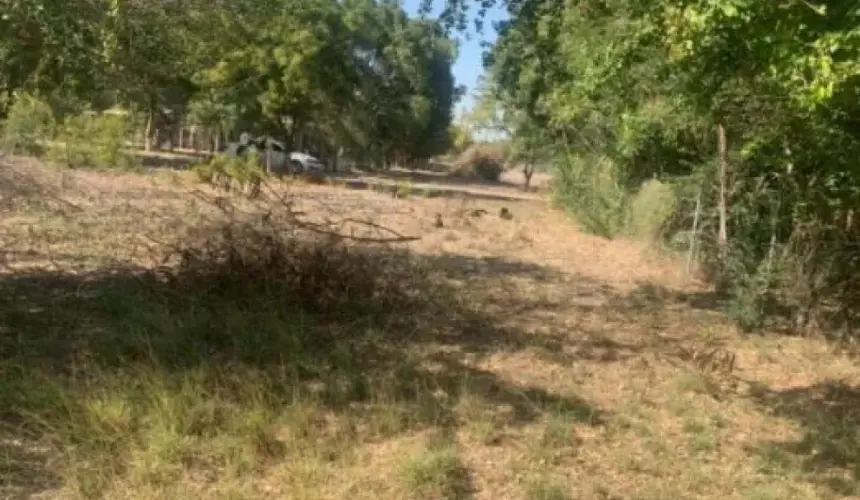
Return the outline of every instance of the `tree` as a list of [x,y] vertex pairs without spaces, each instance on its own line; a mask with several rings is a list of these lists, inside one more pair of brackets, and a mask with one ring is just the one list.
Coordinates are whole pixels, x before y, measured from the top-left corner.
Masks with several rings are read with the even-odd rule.
[[[8,0],[0,14],[0,89],[5,97],[2,101],[7,107],[11,105],[16,91],[24,91],[43,98],[51,96],[57,105],[59,98],[89,100],[105,87],[101,38],[105,12],[92,2],[85,0],[75,0],[63,4],[42,0]],[[5,115],[5,109],[0,109],[0,116]]]
[[[681,198],[675,220],[665,222],[677,230],[690,221],[690,201],[702,194],[705,261],[713,264],[714,277],[735,300],[733,307],[744,325],[756,325],[771,301],[779,300],[808,318],[828,300],[848,317],[857,312],[859,259],[847,257],[856,241],[853,218],[858,191],[856,156],[860,150],[860,126],[855,118],[860,110],[860,8],[851,1],[767,3],[744,0],[623,0],[555,2],[547,0],[508,0],[511,19],[500,26],[499,39],[487,57],[489,76],[504,104],[515,111],[554,148],[559,201],[595,230],[609,236],[623,230],[626,207],[644,180],[655,178],[673,184]],[[463,28],[469,0],[450,0],[442,17],[449,27]],[[481,2],[484,9],[498,2]]]
[[461,94],[450,74],[457,48],[436,20],[409,18],[397,2],[386,0],[235,0],[230,2],[114,0],[76,0],[63,8],[43,0],[10,0],[12,6],[0,16],[0,94],[0,115],[11,104],[17,91],[28,92],[49,103],[59,120],[87,109],[125,108],[146,114],[146,149],[159,128],[169,127],[187,118],[209,128],[225,131],[237,128],[254,134],[279,136],[298,149],[376,156],[381,163],[405,162],[439,153],[448,148],[452,108]]

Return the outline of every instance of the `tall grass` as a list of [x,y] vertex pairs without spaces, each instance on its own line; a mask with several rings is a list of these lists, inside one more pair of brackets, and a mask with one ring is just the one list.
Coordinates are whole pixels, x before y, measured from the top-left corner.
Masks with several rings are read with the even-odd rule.
[[584,230],[605,237],[613,237],[622,233],[625,226],[629,194],[622,183],[619,166],[608,157],[570,156],[556,159],[556,174],[553,184],[553,196],[555,203],[570,212]]
[[659,242],[665,237],[664,230],[676,214],[678,209],[678,201],[675,193],[671,186],[654,179],[645,182],[631,198],[628,211],[626,225],[626,233],[639,239],[655,243]]
[[[385,311],[408,312],[428,293],[420,271],[406,259],[386,258],[384,251],[325,240],[299,240],[274,231],[250,230],[237,223],[200,241],[178,248],[175,268],[122,276],[99,273],[90,276],[30,277],[34,283],[15,285],[26,301],[4,302],[0,323],[25,341],[5,353],[0,365],[0,421],[15,427],[0,427],[0,433],[27,439],[33,446],[48,446],[65,493],[76,498],[159,498],[175,495],[183,484],[217,484],[219,488],[246,486],[266,467],[284,460],[324,461],[348,449],[354,439],[355,421],[376,422],[367,432],[397,432],[404,427],[380,425],[393,416],[410,425],[418,417],[435,418],[437,412],[414,412],[425,396],[406,389],[408,376],[394,385],[378,382],[379,373],[367,369],[368,356],[375,355],[375,368],[384,372],[385,358],[374,344]],[[57,308],[50,318],[35,316],[29,310],[53,299]],[[346,414],[335,427],[324,416],[333,411]]]

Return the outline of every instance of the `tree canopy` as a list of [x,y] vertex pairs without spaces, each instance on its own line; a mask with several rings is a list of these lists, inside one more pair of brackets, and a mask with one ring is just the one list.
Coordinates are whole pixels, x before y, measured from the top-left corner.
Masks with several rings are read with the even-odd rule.
[[487,75],[496,105],[522,120],[516,130],[541,130],[543,143],[554,150],[557,201],[574,213],[586,228],[610,237],[629,230],[630,210],[644,182],[656,179],[671,186],[678,200],[676,213],[662,224],[665,237],[683,241],[698,240],[703,261],[734,301],[732,307],[746,325],[760,324],[772,304],[779,303],[796,313],[798,324],[810,322],[813,310],[832,319],[838,310],[842,325],[857,312],[860,259],[855,249],[860,241],[855,213],[860,207],[860,174],[856,160],[860,150],[860,8],[854,1],[654,0],[553,1],[549,0],[449,0],[441,18],[449,28],[465,29],[470,10],[477,6],[478,16],[495,5],[505,5],[511,17],[497,26],[499,38],[487,55]]
[[120,107],[150,115],[151,121],[164,112],[226,133],[238,130],[282,136],[295,146],[323,150],[349,149],[356,156],[368,154],[383,161],[410,160],[443,152],[448,146],[453,107],[459,96],[451,71],[457,48],[437,20],[408,17],[397,2],[386,0],[232,0],[228,2],[113,0],[75,0],[72,5],[40,0],[13,0],[0,19],[0,114],[24,91],[50,103],[60,118],[64,113]]

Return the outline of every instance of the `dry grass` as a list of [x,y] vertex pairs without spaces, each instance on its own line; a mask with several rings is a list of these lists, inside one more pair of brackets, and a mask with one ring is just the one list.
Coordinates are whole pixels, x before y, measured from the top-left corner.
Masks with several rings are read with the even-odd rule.
[[[228,197],[219,210],[205,200],[216,195],[183,174],[138,175],[55,172],[19,162],[2,168],[19,180],[0,184],[4,205],[0,223],[6,269],[0,277],[0,496],[7,498],[228,499],[455,498],[496,499],[639,498],[844,498],[860,496],[860,371],[855,363],[812,339],[740,335],[719,314],[705,288],[685,278],[677,261],[634,243],[587,236],[541,202],[409,197],[307,184],[277,187],[310,222],[336,221],[339,230],[361,237],[391,236],[385,227],[420,240],[381,247],[309,239],[314,232],[300,231],[268,202]],[[733,355],[734,368],[709,361],[713,351]],[[503,205],[513,213],[512,221],[496,215]],[[224,224],[238,232],[225,237]]]

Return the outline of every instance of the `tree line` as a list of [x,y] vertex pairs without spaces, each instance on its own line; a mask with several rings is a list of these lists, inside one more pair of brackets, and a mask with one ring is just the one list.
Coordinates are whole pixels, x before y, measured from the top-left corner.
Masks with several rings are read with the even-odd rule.
[[408,162],[445,151],[450,143],[449,129],[453,107],[463,90],[457,88],[450,69],[456,57],[456,45],[436,19],[410,18],[395,0],[232,0],[215,2],[200,0],[74,0],[59,3],[46,0],[9,0],[0,15],[0,119],[8,114],[19,95],[35,96],[49,107],[59,123],[84,112],[121,108],[138,116],[147,142],[159,143],[156,131],[183,122],[199,126],[218,138],[238,136],[240,132],[281,137],[293,148],[311,150],[324,155],[342,153],[379,163]]
[[[817,326],[850,335],[860,309],[860,131],[860,4],[849,0],[764,2],[751,0],[507,0],[510,19],[498,25],[499,39],[486,57],[487,76],[481,100],[494,111],[488,115],[514,130],[513,138],[554,165],[556,199],[589,230],[610,237],[639,229],[640,225],[693,255],[728,300],[728,310],[746,327],[755,328],[780,318],[791,319],[795,331]],[[472,1],[450,0],[443,16],[448,26],[464,27]],[[485,9],[499,2],[483,1],[478,8]]]

